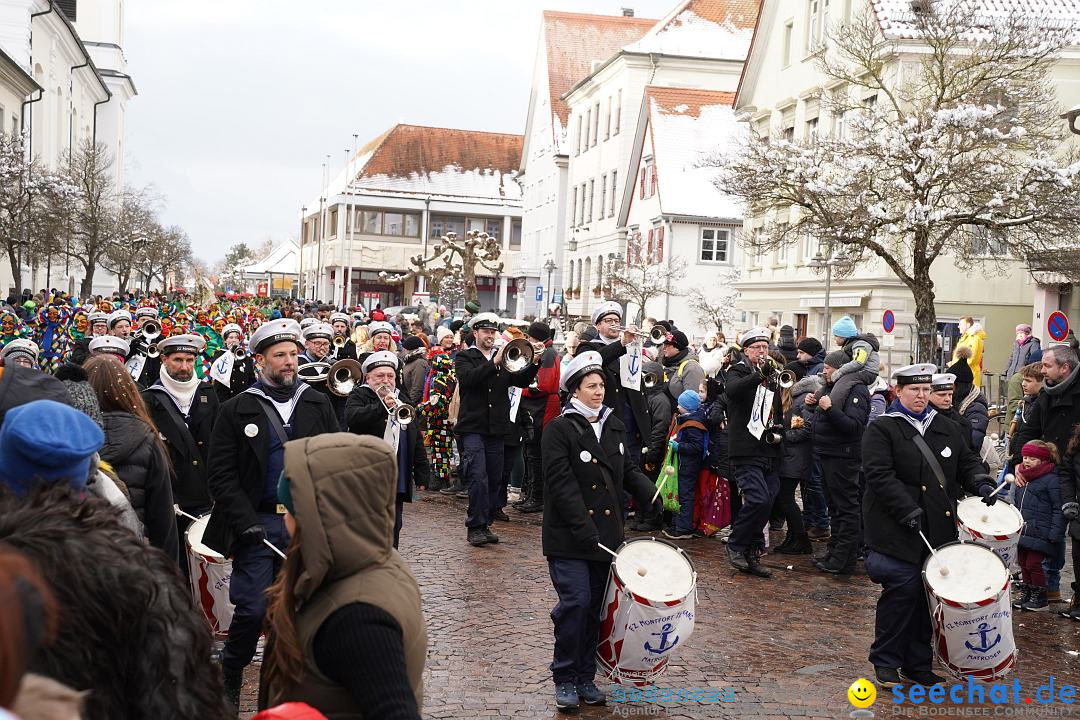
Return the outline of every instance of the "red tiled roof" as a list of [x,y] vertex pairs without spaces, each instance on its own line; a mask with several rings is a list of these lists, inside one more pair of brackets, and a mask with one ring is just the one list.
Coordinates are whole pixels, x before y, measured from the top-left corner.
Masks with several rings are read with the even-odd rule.
[[758,13],[759,0],[689,0],[683,10],[690,10],[703,19],[718,23],[723,23],[730,20],[735,26],[744,29],[752,30],[755,26]]
[[758,0],[684,0],[641,39],[627,46],[624,50],[640,53],[652,53],[713,59],[743,61],[747,55],[758,13]]
[[702,106],[733,105],[735,97],[735,92],[655,86],[647,86],[645,91],[649,99],[654,100],[658,109],[664,112],[676,112],[682,115],[699,117]]
[[543,11],[550,100],[552,110],[559,118],[565,129],[570,108],[560,97],[592,72],[594,61],[606,61],[628,44],[640,39],[658,21],[644,18]]

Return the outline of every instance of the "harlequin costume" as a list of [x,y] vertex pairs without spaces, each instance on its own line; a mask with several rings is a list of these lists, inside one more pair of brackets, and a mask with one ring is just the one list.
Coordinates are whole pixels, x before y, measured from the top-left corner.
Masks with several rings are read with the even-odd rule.
[[434,348],[429,354],[430,368],[425,382],[422,400],[418,410],[425,423],[423,443],[426,448],[431,469],[431,484],[428,489],[433,491],[442,489],[450,484],[451,461],[452,449],[454,442],[452,426],[448,418],[448,410],[456,384],[456,377],[454,364],[450,357],[439,348]]
[[0,351],[8,343],[16,339],[27,339],[31,337],[31,334],[18,316],[9,311],[5,311],[0,316]]
[[38,312],[38,332],[36,341],[40,349],[39,358],[39,366],[43,372],[52,374],[65,359],[70,343],[68,332],[68,324],[71,317],[71,310],[67,306],[47,305]]

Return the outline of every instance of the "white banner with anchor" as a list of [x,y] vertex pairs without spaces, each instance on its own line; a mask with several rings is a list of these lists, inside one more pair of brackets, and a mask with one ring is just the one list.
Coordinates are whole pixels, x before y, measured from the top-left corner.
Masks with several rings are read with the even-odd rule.
[[626,347],[627,353],[620,357],[620,382],[623,387],[640,391],[643,359],[640,340],[636,340]]

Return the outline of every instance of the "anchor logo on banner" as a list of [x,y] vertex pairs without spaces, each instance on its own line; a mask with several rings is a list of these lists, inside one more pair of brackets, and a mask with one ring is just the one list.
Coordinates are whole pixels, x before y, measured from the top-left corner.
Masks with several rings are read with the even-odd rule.
[[673,648],[679,641],[679,636],[674,637],[676,638],[668,645],[668,638],[673,630],[673,625],[669,623],[663,625],[661,633],[650,633],[654,636],[660,636],[660,642],[659,647],[653,648],[648,640],[644,643],[644,649],[652,653],[657,654],[665,653]]
[[969,642],[965,642],[965,646],[973,652],[986,653],[998,644],[1002,638],[999,633],[993,641],[987,644],[988,634],[996,630],[996,627],[990,627],[988,623],[982,623],[978,626],[978,630],[968,634],[973,636],[979,635],[980,645],[974,646]]

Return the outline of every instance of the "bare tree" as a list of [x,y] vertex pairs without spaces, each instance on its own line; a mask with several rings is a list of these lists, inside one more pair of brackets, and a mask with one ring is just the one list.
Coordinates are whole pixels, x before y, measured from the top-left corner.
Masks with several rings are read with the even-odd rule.
[[155,235],[160,229],[155,218],[154,201],[147,189],[131,189],[123,192],[114,204],[107,208],[107,220],[104,231],[108,240],[100,260],[100,266],[116,275],[119,289],[123,291],[129,289],[139,263],[150,250]]
[[765,227],[743,239],[751,249],[768,250],[797,243],[808,234],[830,250],[842,248],[856,263],[876,258],[888,266],[913,294],[922,356],[928,358],[936,324],[935,289],[930,270],[943,255],[967,270],[986,263],[998,270],[1018,258],[1058,250],[1080,232],[1080,164],[1077,152],[1063,147],[1064,131],[1048,73],[1074,30],[1018,10],[999,17],[980,16],[982,3],[960,1],[948,4],[933,1],[908,16],[925,51],[905,53],[905,44],[887,39],[868,11],[830,31],[827,47],[817,60],[826,90],[819,101],[844,131],[798,143],[783,137],[752,137],[734,155],[712,159],[721,168],[718,188],[745,200],[750,214],[765,218]]
[[455,288],[459,278],[463,288],[464,296],[467,301],[477,301],[476,268],[481,267],[496,275],[503,270],[503,262],[496,264],[501,254],[501,247],[498,239],[480,231],[474,230],[467,233],[465,239],[459,241],[456,233],[450,232],[443,236],[430,249],[428,256],[416,255],[409,259],[414,269],[402,274],[393,274],[382,271],[379,276],[387,283],[401,284],[415,277],[424,277],[433,281],[433,293],[438,293],[438,286],[444,278],[457,278],[453,281]]
[[724,332],[724,327],[734,321],[736,314],[736,302],[739,294],[734,285],[740,277],[740,272],[736,269],[718,273],[714,285],[708,289],[697,287],[692,288],[688,294],[687,299],[690,308],[698,322],[705,327],[714,327],[716,332],[720,333]]
[[75,209],[70,257],[81,264],[85,272],[79,293],[84,297],[91,295],[95,273],[113,242],[112,229],[116,199],[112,169],[112,160],[105,145],[86,140],[71,154],[67,169],[70,183],[79,189],[80,195]]
[[607,277],[607,284],[612,295],[622,301],[637,308],[635,322],[640,322],[646,312],[649,301],[661,296],[677,297],[683,294],[680,285],[686,274],[687,263],[684,257],[673,257],[666,260],[659,256],[657,252],[649,252],[642,247],[640,242],[631,240],[628,245],[629,257],[614,263]]

